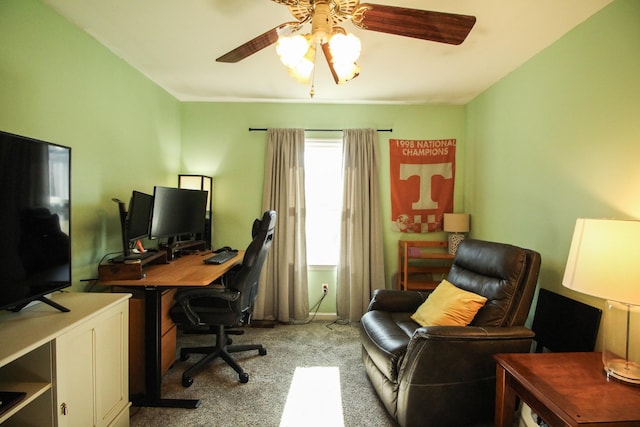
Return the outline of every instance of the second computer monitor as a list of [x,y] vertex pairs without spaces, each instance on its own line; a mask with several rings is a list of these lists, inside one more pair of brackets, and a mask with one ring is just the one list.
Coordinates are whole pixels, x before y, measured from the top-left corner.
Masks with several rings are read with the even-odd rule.
[[180,238],[184,236],[193,236],[204,233],[205,227],[207,191],[155,186],[154,192],[150,231],[150,238]]
[[134,190],[131,197],[127,214],[126,227],[126,235],[128,240],[136,240],[144,238],[148,236],[149,232],[152,204],[153,206],[153,196]]

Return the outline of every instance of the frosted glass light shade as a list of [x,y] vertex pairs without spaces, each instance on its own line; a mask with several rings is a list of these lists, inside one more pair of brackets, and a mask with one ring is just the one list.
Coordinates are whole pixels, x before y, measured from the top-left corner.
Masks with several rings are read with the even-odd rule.
[[335,62],[340,63],[354,63],[360,55],[361,49],[361,42],[354,34],[346,34],[337,33],[332,36],[329,43],[332,56]]
[[287,67],[292,68],[303,59],[309,48],[309,40],[303,35],[298,34],[290,37],[279,37],[276,47],[276,51],[282,63]]

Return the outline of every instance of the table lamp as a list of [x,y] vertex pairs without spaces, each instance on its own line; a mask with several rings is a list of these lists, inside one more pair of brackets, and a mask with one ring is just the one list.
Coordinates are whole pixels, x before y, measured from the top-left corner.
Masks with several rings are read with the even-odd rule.
[[449,232],[448,239],[448,251],[450,255],[455,255],[458,246],[466,236],[463,234],[469,231],[469,214],[461,213],[444,213],[443,228],[444,232]]
[[640,314],[640,221],[630,220],[586,219],[578,218],[576,223],[562,284],[566,287],[582,293],[607,300],[603,318],[604,326],[603,361],[604,369],[608,376],[629,383],[640,384]]

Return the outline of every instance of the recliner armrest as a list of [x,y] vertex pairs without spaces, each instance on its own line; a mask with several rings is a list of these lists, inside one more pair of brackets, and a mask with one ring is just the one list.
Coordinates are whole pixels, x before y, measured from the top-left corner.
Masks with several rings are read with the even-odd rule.
[[383,289],[377,289],[374,292],[368,307],[368,311],[376,310],[392,312],[414,312],[427,298],[430,292],[411,291],[407,291]]
[[474,378],[487,378],[495,376],[495,363],[492,355],[499,353],[516,353],[529,352],[532,340],[535,335],[530,329],[521,326],[511,327],[484,327],[436,326],[418,328],[410,340],[404,360],[400,381],[408,381],[413,384],[437,384],[443,381],[451,383],[469,381]]
[[[493,412],[495,392],[496,363],[492,355],[499,353],[529,353],[534,332],[524,327],[482,327],[438,326],[417,328],[410,341],[398,375],[397,418],[400,425],[444,425],[443,420],[452,418],[445,412],[451,410],[450,402],[463,396],[460,416],[456,416],[456,420],[476,419],[481,421],[489,418]],[[458,425],[464,421],[455,421]],[[445,408],[444,413],[438,408]]]
[[485,327],[467,326],[463,327],[459,326],[431,326],[417,328],[413,337],[414,339],[419,337],[427,339],[436,340],[466,339],[473,340],[502,340],[525,339],[534,339],[535,333],[531,330],[523,326],[505,327]]

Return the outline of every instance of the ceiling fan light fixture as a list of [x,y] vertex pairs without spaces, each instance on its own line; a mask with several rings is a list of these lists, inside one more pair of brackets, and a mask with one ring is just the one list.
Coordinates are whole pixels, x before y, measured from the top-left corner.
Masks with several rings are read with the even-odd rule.
[[315,64],[315,59],[316,49],[314,45],[310,45],[307,50],[304,56],[295,63],[287,66],[288,71],[291,76],[301,83],[308,84],[311,78]]
[[333,58],[336,63],[354,63],[360,55],[361,51],[361,43],[358,37],[351,33],[346,34],[336,33],[331,38],[329,42],[330,50]]
[[333,65],[338,78],[337,84],[342,84],[358,76],[361,68],[354,62],[350,63],[334,63]]
[[297,35],[282,37],[279,38],[276,46],[276,51],[282,63],[288,67],[295,67],[295,65],[303,59],[310,47],[308,38],[303,35],[297,34]]

